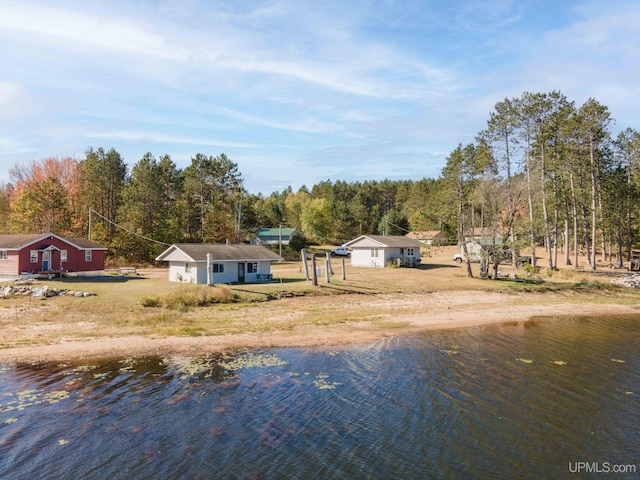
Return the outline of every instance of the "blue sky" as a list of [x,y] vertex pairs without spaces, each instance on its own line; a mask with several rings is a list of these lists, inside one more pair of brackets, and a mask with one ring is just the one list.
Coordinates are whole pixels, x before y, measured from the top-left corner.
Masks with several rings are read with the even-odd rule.
[[116,148],[130,168],[148,151],[157,157],[168,153],[180,168],[186,167],[195,153],[225,154],[239,166],[249,192],[267,194],[292,186],[295,190],[327,179],[353,181],[438,177],[448,154],[459,144],[472,142],[498,101],[524,93],[559,90],[578,105],[592,97],[608,107],[616,121],[615,130],[640,127],[640,1],[517,0],[425,1],[398,0],[248,1],[187,0],[179,1],[0,1],[0,182],[8,182],[10,166],[48,157],[83,157],[87,147]]

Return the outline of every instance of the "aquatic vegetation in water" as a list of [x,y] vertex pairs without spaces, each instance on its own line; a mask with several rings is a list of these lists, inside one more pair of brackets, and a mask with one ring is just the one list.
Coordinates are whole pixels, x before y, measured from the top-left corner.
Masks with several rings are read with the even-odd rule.
[[521,358],[516,358],[516,361],[526,364],[532,364],[533,362],[533,360],[524,358],[519,357]]
[[10,418],[4,421],[6,422],[3,423],[8,424],[12,424],[18,421],[18,419],[14,417],[15,418]]
[[220,366],[228,370],[237,370],[249,368],[261,368],[281,366],[287,365],[287,363],[273,354],[256,354],[250,353],[245,355],[241,355],[235,358],[231,357],[228,360],[224,359],[219,362]]
[[65,445],[69,443],[69,441],[65,439],[60,439],[59,441],[58,439],[58,444],[62,446],[63,445]]
[[330,377],[325,374],[319,374],[313,382],[316,387],[322,390],[327,389],[333,389],[342,384],[339,382],[330,382],[326,380]]
[[119,369],[120,372],[132,372],[132,373],[136,371],[135,366],[135,361],[134,359],[129,357],[124,359],[119,362],[124,365],[124,366]]
[[568,362],[560,360],[556,360],[552,361],[553,364],[561,366],[565,366],[568,365]]
[[212,366],[210,361],[205,358],[181,357],[175,356],[163,363],[173,364],[180,379],[184,380],[188,378],[201,375],[205,378],[211,377],[212,373]]
[[211,377],[215,372],[220,373],[220,369],[224,370],[228,374],[239,370],[253,368],[263,368],[283,366],[288,364],[274,354],[266,354],[244,353],[236,356],[226,354],[217,359],[205,358],[179,357],[172,357],[170,360],[182,380],[195,376]]
[[6,396],[15,398],[5,403],[0,403],[0,411],[4,411],[6,412],[15,410],[19,411],[29,407],[45,403],[53,404],[69,397],[69,392],[65,390],[56,390],[49,392],[40,392],[36,390],[23,390],[14,395],[8,393]]
[[613,362],[620,363],[626,363],[626,361],[625,360],[617,359],[613,359],[612,357],[611,361]]

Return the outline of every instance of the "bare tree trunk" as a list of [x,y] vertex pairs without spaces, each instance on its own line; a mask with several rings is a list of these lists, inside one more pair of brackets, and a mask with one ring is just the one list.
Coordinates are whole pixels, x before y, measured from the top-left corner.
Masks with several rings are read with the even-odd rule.
[[473,274],[469,257],[466,243],[464,233],[465,228],[463,210],[463,184],[462,173],[459,177],[458,194],[458,242],[462,247],[464,255],[466,262],[467,274],[468,278],[473,278]]
[[593,253],[591,260],[591,269],[596,271],[596,264],[597,260],[596,256],[597,242],[597,183],[596,168],[594,152],[594,145],[593,136],[590,136],[590,156],[591,178],[591,246]]
[[589,231],[588,213],[586,205],[582,204],[581,209],[583,220],[583,231],[584,237],[583,237],[586,250],[586,257],[588,265],[592,265],[592,260],[591,249],[592,243],[590,242]]
[[573,214],[573,234],[574,264],[574,268],[579,268],[578,247],[578,237],[579,239],[578,230],[578,208],[576,195],[572,161],[570,160],[570,182],[572,202]]
[[570,265],[570,256],[569,252],[570,236],[569,217],[565,218],[564,242],[564,262],[566,266]]
[[530,237],[531,259],[531,263],[534,267],[536,264],[536,238],[534,224],[534,211],[533,198],[531,184],[531,168],[530,153],[529,146],[527,146],[526,161],[527,187],[527,192],[529,212],[529,229]]
[[560,208],[558,196],[558,190],[557,175],[554,171],[553,177],[554,201],[554,227],[553,231],[554,251],[554,269],[557,270],[559,238],[559,210]]
[[605,226],[604,218],[601,192],[598,192],[598,210],[600,219],[601,233],[601,243],[602,253],[601,255],[602,261],[605,265],[610,260],[611,256],[607,255],[607,251],[606,246],[608,242],[610,245],[609,233]]
[[[627,168],[627,205],[626,211],[627,233],[627,258],[630,263],[632,256],[633,229],[632,226],[632,211],[631,190],[631,186],[632,182],[631,177],[631,165],[629,164]],[[619,258],[620,266],[622,266],[622,257]]]
[[546,163],[545,158],[544,145],[542,145],[541,160],[541,179],[542,183],[541,187],[542,191],[542,199],[544,223],[545,236],[545,240],[548,256],[548,265],[552,270],[556,269],[556,265],[554,264],[552,252],[552,247],[550,235],[549,217],[546,194]]

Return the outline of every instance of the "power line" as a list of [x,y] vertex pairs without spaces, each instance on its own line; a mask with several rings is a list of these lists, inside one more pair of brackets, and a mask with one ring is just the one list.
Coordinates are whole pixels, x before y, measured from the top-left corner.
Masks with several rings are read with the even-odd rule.
[[402,227],[399,226],[392,223],[387,220],[386,223],[398,229],[405,231],[405,232],[410,233],[411,231]]
[[[121,229],[133,235],[148,241],[152,242],[166,246],[172,246],[170,244],[153,239],[137,233],[118,224],[107,218],[93,209],[89,207],[89,214],[94,213],[100,217],[104,220]],[[91,232],[91,225],[90,230]]]

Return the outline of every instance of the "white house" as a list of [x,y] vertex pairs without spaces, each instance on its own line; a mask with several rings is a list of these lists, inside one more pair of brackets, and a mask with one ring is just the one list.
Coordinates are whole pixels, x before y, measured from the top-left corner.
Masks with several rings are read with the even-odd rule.
[[[256,245],[174,244],[157,257],[155,261],[164,261],[169,263],[169,281],[201,284],[228,283],[247,283],[265,281],[271,279],[270,267],[272,262],[283,260],[280,256],[264,247]],[[210,273],[207,271],[210,264]]]
[[355,267],[370,267],[383,268],[390,262],[397,262],[398,265],[412,267],[417,267],[420,263],[420,247],[421,243],[419,240],[400,236],[362,235],[344,244],[344,246],[351,250],[351,265]]
[[257,231],[255,238],[251,240],[251,244],[260,245],[289,245],[291,238],[296,231],[296,228],[288,228],[281,227],[277,228],[262,228]]

